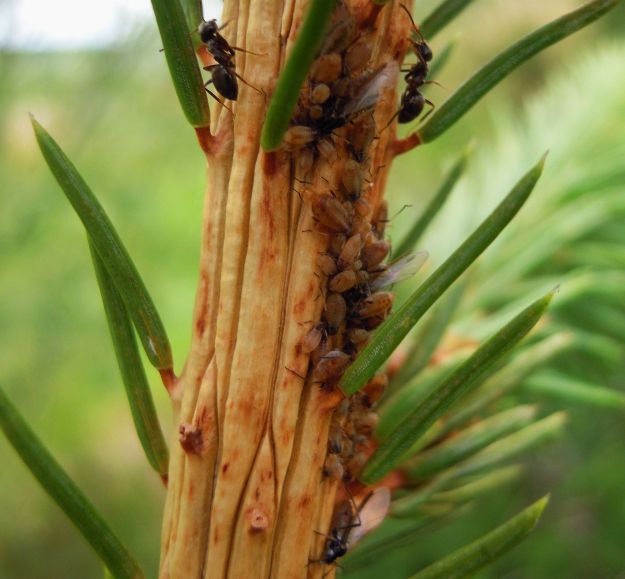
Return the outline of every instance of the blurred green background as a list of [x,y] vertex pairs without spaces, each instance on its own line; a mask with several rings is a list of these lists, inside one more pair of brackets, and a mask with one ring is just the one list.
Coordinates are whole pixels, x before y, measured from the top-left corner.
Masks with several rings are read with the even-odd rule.
[[[202,156],[174,98],[154,26],[149,25],[105,50],[69,53],[1,51],[0,56],[0,264],[0,361],[2,385],[35,429],[120,535],[151,577],[156,576],[163,489],[142,455],[124,398],[82,229],[39,156],[26,113],[32,112],[59,141],[101,199],[141,271],[168,328],[179,370],[187,350],[198,259],[204,173]],[[600,182],[605,169],[617,174],[625,158],[625,79],[622,74],[625,46],[619,34],[625,25],[625,10],[621,7],[611,17],[533,60],[500,86],[439,142],[405,156],[396,163],[389,189],[393,215],[410,203],[391,224],[390,235],[398,238],[431,196],[446,169],[471,140],[477,145],[469,172],[423,243],[436,265],[543,152],[551,147],[550,164],[537,195],[550,196],[569,175]],[[553,500],[536,534],[480,577],[533,578],[625,578],[625,426],[622,414],[582,405],[573,408],[566,438],[531,457],[523,483],[496,494],[445,528],[433,528],[397,556],[397,578],[486,532],[550,489]],[[48,500],[4,439],[0,437],[0,578],[99,577],[102,571],[96,558],[54,504]],[[448,65],[437,78],[443,87],[429,86],[428,97],[439,103],[472,71],[520,35],[582,3],[571,0],[537,1],[481,0],[432,43],[436,53],[453,37],[457,46]],[[581,255],[572,246],[574,238],[545,232],[543,226],[566,229],[565,198],[550,206],[537,200],[501,243],[501,253],[524,235],[545,234],[543,276],[556,271],[565,276],[572,252],[582,269],[624,267],[623,187],[617,182],[596,201],[608,207],[599,226],[584,232]],[[614,352],[609,361],[577,352],[559,361],[560,366],[594,383],[624,390],[625,363],[622,349],[625,315],[621,299],[603,302],[592,295],[580,300],[566,315],[581,328],[609,338]],[[498,260],[488,255],[476,279],[480,283],[497,282]],[[170,416],[162,386],[151,372],[156,399],[165,428],[170,428]],[[417,2],[416,16],[426,14],[435,2]],[[500,287],[502,291],[519,281],[514,273]],[[563,404],[544,399],[545,408],[559,408]],[[460,327],[471,336],[470,323]]]

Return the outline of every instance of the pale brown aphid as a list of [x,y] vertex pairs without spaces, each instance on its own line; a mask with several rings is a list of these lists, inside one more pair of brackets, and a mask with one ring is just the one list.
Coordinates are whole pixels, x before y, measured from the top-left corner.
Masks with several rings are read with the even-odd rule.
[[338,256],[344,247],[347,240],[347,236],[343,234],[336,234],[331,236],[330,240],[329,249],[334,255]]
[[341,182],[347,197],[351,201],[356,201],[361,197],[362,193],[364,177],[361,166],[355,159],[349,159],[344,165],[341,177]]
[[339,273],[332,278],[329,283],[329,289],[334,292],[341,293],[345,292],[357,285],[358,281],[358,277],[355,271],[351,270],[346,270]]
[[337,293],[330,293],[326,299],[325,310],[325,316],[328,328],[327,329],[329,334],[335,334],[339,327],[345,320],[347,312],[347,305],[343,297]]
[[388,386],[388,376],[384,373],[378,373],[370,380],[363,390],[365,402],[368,406],[372,406],[382,397]]
[[323,107],[319,105],[314,105],[309,108],[308,114],[311,120],[319,120],[323,118],[324,112]]
[[338,256],[337,264],[340,269],[345,269],[350,266],[356,261],[360,254],[363,244],[362,238],[360,234],[355,234],[346,241]]
[[390,251],[391,245],[389,241],[381,240],[365,246],[362,252],[362,259],[365,269],[371,270],[375,268],[386,258]]
[[376,135],[376,124],[373,115],[368,111],[364,111],[353,119],[347,131],[346,138],[350,145],[355,159],[362,162],[364,159],[364,153],[368,150]]
[[338,53],[331,53],[329,54],[325,54],[316,59],[311,66],[309,78],[313,83],[320,83],[329,84],[335,81],[341,76],[342,70],[342,56]]
[[350,227],[350,221],[347,212],[341,203],[335,198],[329,195],[324,195],[320,194],[315,197],[312,202],[312,210],[313,214],[319,223],[330,231],[341,233],[348,231]]
[[322,325],[318,324],[312,328],[304,335],[299,344],[300,348],[303,353],[310,353],[314,351],[320,344],[323,337],[323,329]]
[[360,217],[367,218],[371,211],[371,207],[368,201],[362,197],[361,197],[353,203],[354,208],[356,212]]
[[341,52],[347,48],[351,43],[356,33],[356,28],[357,24],[355,19],[344,5],[340,5],[334,12],[331,25],[326,35],[321,47],[320,52],[322,54],[333,52]]
[[338,159],[338,153],[334,144],[331,140],[331,138],[325,138],[319,140],[316,144],[317,149],[320,155],[332,166]]
[[356,310],[357,315],[362,318],[370,318],[378,316],[382,316],[388,312],[392,306],[394,299],[394,295],[390,292],[377,292],[363,300]]
[[331,95],[331,91],[329,85],[322,83],[317,85],[312,89],[310,97],[311,102],[318,105],[326,102]]
[[371,59],[371,55],[373,50],[374,42],[372,35],[366,35],[360,37],[346,52],[344,61],[345,67],[350,74],[354,75],[362,73],[369,63]]
[[337,263],[333,257],[327,254],[320,254],[317,258],[317,264],[321,273],[327,276],[333,276],[338,270]]
[[304,147],[314,141],[316,137],[316,131],[309,127],[302,125],[296,125],[289,128],[285,133],[283,141],[286,147],[292,150],[296,150]]
[[377,425],[379,421],[379,415],[375,412],[367,412],[367,413],[358,417],[357,424],[356,428],[359,434],[371,434]]
[[312,168],[314,161],[314,156],[313,151],[309,148],[305,148],[300,150],[297,158],[297,165],[302,175],[307,175]]
[[325,383],[334,381],[341,377],[342,374],[351,360],[347,354],[338,350],[332,350],[325,355],[319,360],[314,369],[312,375],[313,381]]
[[348,331],[348,335],[349,339],[355,344],[361,344],[367,342],[370,338],[370,334],[367,330],[360,328],[354,328]]

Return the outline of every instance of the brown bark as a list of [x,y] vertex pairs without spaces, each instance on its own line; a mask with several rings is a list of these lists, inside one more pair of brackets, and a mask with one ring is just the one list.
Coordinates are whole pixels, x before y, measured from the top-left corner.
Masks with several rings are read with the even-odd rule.
[[[295,152],[262,153],[258,143],[268,99],[242,82],[238,101],[228,103],[235,115],[215,104],[207,154],[207,183],[198,289],[195,307],[191,351],[175,389],[174,408],[175,428],[172,435],[169,483],[163,524],[160,578],[178,579],[266,577],[281,578],[320,577],[334,570],[309,560],[318,559],[324,542],[314,532],[328,533],[336,493],[343,485],[323,475],[330,419],[342,396],[336,389],[322,388],[310,379],[309,357],[297,344],[322,314],[326,281],[317,271],[317,255],[326,249],[329,237],[320,233],[313,217],[310,199],[339,186],[342,166],[349,155],[341,128],[335,137],[339,159],[331,164],[319,157],[303,183]],[[308,1],[226,0],[222,22],[229,22],[224,34],[230,43],[259,54],[236,53],[237,72],[251,85],[269,96],[308,5]],[[373,69],[404,56],[410,23],[395,1],[378,11],[366,0],[355,0],[348,5],[362,27],[370,26],[374,36]],[[373,183],[366,195],[373,211],[380,202],[392,158],[393,127],[381,132],[368,155]],[[383,94],[374,112],[378,133],[395,111],[397,96],[394,82]]]

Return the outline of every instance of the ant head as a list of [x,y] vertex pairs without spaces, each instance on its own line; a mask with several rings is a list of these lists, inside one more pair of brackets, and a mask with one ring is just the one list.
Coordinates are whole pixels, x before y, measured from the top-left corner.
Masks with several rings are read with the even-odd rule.
[[209,40],[218,32],[218,27],[217,23],[215,19],[212,19],[208,21],[202,21],[198,28],[198,32],[200,36],[202,42],[206,43]]

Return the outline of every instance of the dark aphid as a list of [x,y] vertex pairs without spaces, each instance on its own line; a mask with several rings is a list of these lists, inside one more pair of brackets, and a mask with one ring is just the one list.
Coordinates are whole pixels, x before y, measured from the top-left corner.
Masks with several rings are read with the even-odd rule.
[[327,330],[328,334],[333,335],[338,331],[338,329],[345,320],[347,313],[347,305],[345,300],[339,293],[330,293],[326,299],[325,308],[325,317],[327,324]]
[[351,225],[348,213],[340,201],[329,195],[319,194],[312,200],[312,211],[314,216],[320,224],[329,230],[335,232],[340,233],[348,231]]
[[314,369],[312,375],[312,381],[324,383],[336,381],[341,377],[351,360],[349,356],[343,352],[338,350],[332,350],[325,355],[319,360]]
[[355,234],[346,241],[338,256],[337,264],[340,269],[345,269],[353,264],[359,258],[363,245],[361,234]]

